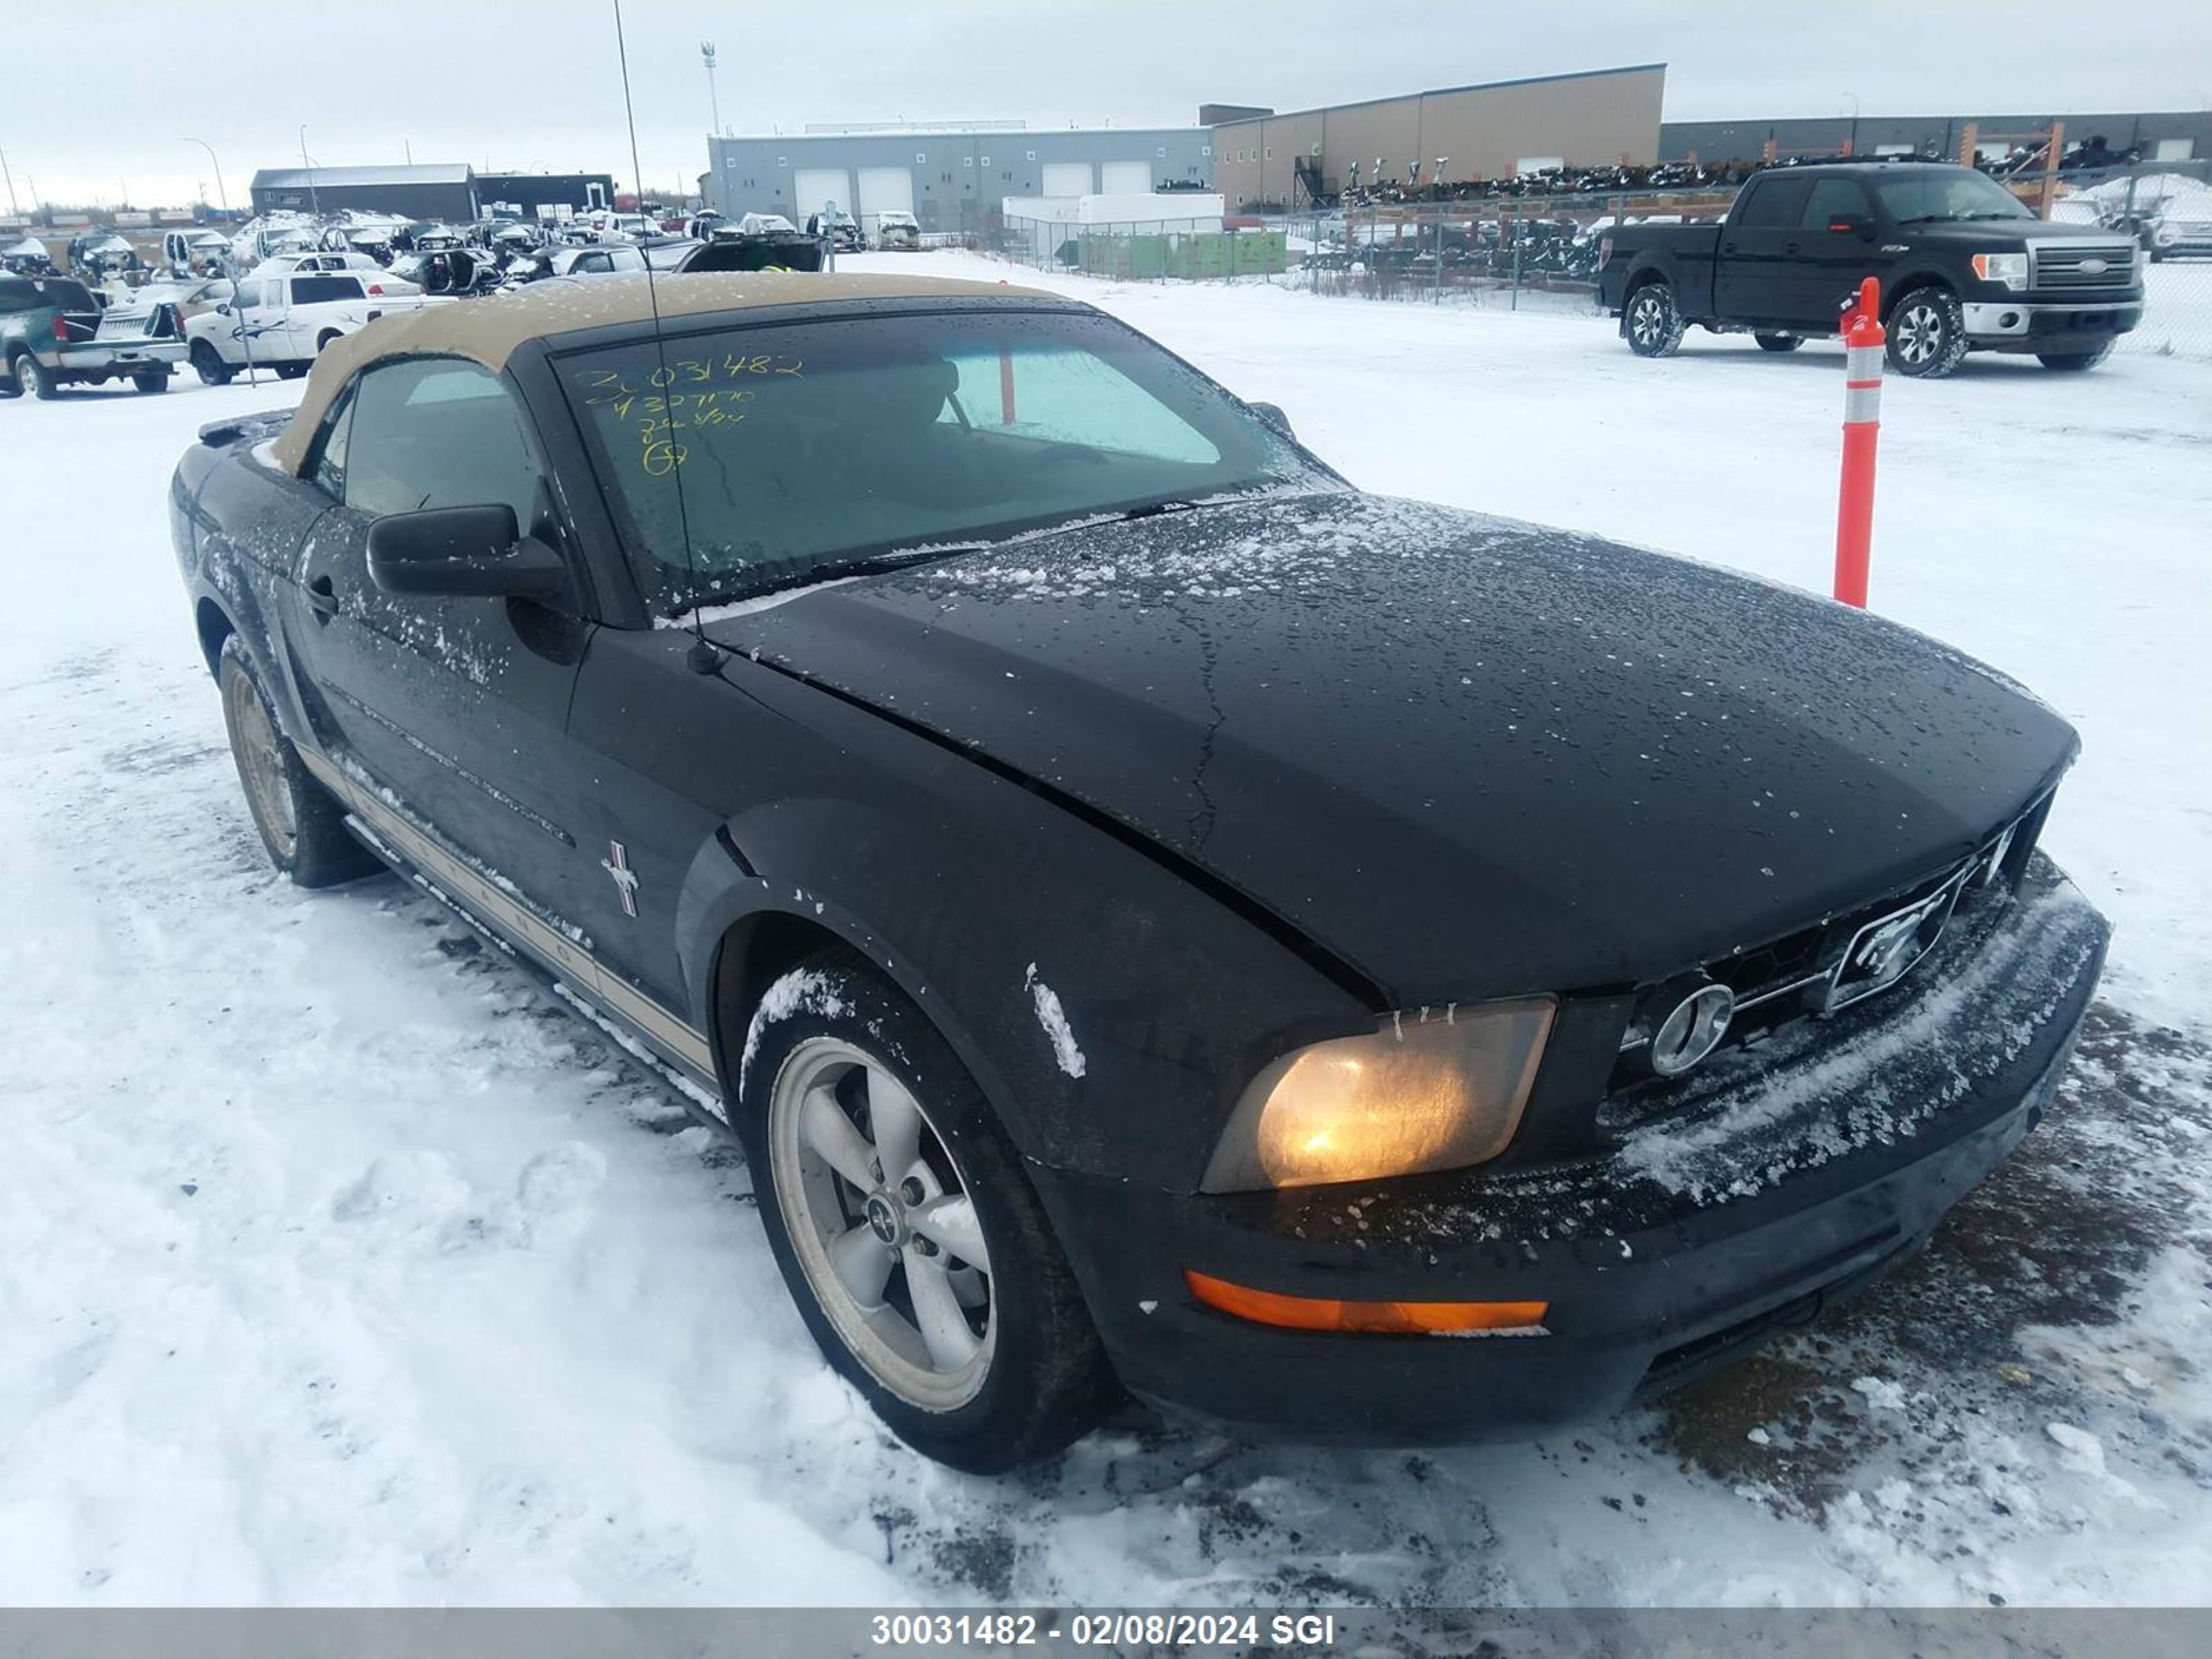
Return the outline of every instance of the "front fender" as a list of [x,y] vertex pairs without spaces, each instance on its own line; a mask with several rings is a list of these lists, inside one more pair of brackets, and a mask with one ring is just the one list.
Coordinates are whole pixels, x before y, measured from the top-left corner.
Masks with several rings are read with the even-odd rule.
[[[848,944],[910,996],[963,1061],[1024,1157],[1050,1165],[1193,1190],[1237,1095],[1255,1073],[1292,1047],[1372,1028],[1376,1012],[1146,852],[949,747],[775,670],[735,658],[724,672],[789,720],[787,739],[750,757],[760,788],[694,860],[680,908],[682,974],[703,1029],[713,1030],[717,956],[732,931],[767,917],[793,918]],[[1075,1047],[1064,1052],[1040,1013],[1041,986],[1058,1000]],[[729,1048],[744,1039],[727,1018],[715,1037],[726,1089],[738,1082]]]

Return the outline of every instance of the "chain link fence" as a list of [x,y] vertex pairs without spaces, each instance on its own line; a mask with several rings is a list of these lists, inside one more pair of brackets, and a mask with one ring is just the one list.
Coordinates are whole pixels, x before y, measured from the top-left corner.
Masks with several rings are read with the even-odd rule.
[[[1322,295],[1389,302],[1450,305],[1599,317],[1595,282],[1606,234],[1620,225],[1720,223],[1741,185],[1731,184],[1684,189],[1580,191],[1571,194],[1356,205],[1299,214],[1211,219],[1092,225],[1060,220],[1009,219],[983,245],[1005,257],[1036,268],[1080,272],[1121,281],[1262,282]],[[2049,204],[2051,221],[2112,230],[2144,249],[2145,314],[2140,327],[2118,343],[2121,351],[2212,359],[2212,161],[2184,160],[2061,173]],[[2016,184],[2032,207],[2042,204],[2040,178]]]

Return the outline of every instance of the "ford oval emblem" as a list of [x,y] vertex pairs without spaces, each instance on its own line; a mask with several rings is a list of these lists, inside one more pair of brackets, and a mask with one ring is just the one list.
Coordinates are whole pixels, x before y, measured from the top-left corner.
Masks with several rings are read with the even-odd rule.
[[2078,268],[2082,274],[2089,276],[2100,276],[2106,273],[2110,268],[2109,261],[2100,258],[2091,258],[2082,260]]

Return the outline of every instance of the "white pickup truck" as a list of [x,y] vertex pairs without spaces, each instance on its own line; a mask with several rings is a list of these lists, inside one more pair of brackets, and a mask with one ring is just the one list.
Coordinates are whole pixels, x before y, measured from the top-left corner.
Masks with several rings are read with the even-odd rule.
[[204,383],[222,386],[248,367],[273,368],[286,379],[303,375],[316,356],[333,340],[353,332],[380,315],[441,303],[417,292],[390,292],[364,272],[301,270],[258,273],[239,281],[236,298],[186,321],[189,361]]

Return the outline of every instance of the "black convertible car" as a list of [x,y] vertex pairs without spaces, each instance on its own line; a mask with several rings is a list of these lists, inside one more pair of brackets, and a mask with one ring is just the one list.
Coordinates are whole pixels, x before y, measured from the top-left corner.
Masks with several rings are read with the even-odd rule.
[[209,427],[174,475],[173,533],[253,819],[277,865],[312,887],[389,864],[454,908],[696,1088],[747,1146],[768,1237],[823,1351],[910,1443],[965,1468],[1003,1468],[1080,1434],[1121,1393],[1262,1434],[1400,1443],[1532,1434],[1668,1386],[1814,1312],[1909,1253],[2045,1109],[2099,974],[2107,928],[2035,848],[2075,736],[2033,696],[1931,640],[1808,596],[1565,532],[1358,493],[1291,439],[1285,424],[1089,306],[999,284],[750,274],[611,280],[386,318],[323,354],[297,412]]

